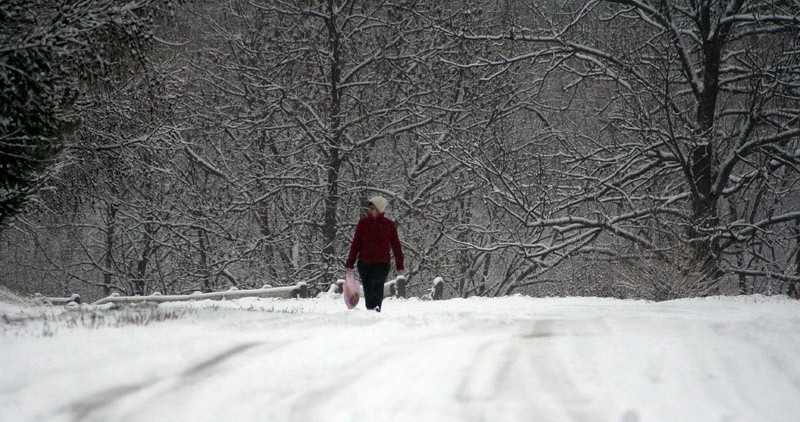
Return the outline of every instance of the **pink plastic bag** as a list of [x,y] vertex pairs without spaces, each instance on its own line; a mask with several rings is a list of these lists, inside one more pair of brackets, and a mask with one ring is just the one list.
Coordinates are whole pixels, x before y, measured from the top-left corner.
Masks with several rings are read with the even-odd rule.
[[346,269],[345,274],[345,279],[343,287],[343,295],[345,303],[348,309],[352,309],[356,307],[360,298],[360,284],[355,275],[354,271],[351,269]]

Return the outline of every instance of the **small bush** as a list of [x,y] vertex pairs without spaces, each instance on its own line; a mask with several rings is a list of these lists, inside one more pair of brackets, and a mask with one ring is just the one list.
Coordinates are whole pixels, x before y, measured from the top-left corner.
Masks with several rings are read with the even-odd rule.
[[710,280],[693,271],[681,269],[676,265],[653,259],[641,259],[634,262],[629,262],[616,268],[616,272],[618,276],[616,283],[620,288],[626,291],[626,296],[657,301],[663,301],[683,298],[707,296],[718,293],[718,285],[716,280]]
[[37,315],[30,315],[10,317],[4,314],[0,322],[0,332],[6,333],[23,334],[28,333],[45,337],[55,336],[59,328],[66,328],[70,329],[81,328],[87,329],[118,328],[129,326],[145,326],[155,323],[182,318],[190,311],[185,309],[162,309],[155,306],[146,306],[107,308],[100,309],[90,306],[70,306],[66,308],[51,308]]

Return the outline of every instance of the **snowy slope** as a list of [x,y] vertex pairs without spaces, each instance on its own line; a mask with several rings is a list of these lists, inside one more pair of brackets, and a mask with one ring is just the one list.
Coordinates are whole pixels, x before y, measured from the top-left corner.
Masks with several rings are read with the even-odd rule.
[[[254,421],[354,421],[358,420],[437,421],[573,421],[797,421],[800,415],[800,302],[780,297],[707,298],[657,303],[586,298],[538,299],[517,296],[491,299],[480,298],[440,301],[388,300],[381,315],[359,309],[347,312],[341,297],[297,300],[245,299],[235,301],[161,304],[159,311],[186,313],[182,318],[122,328],[82,321],[48,323],[16,317],[0,326],[0,421],[105,421],[109,420]],[[34,315],[42,310],[6,304],[0,310],[5,315]]]

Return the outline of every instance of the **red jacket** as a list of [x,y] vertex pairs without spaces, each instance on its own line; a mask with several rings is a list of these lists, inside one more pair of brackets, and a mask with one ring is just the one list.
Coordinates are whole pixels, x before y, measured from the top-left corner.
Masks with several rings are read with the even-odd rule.
[[404,261],[401,244],[399,240],[395,223],[382,215],[376,218],[368,216],[361,219],[357,224],[349,255],[345,264],[345,268],[353,268],[357,259],[361,262],[372,264],[377,263],[390,262],[390,247],[394,255],[397,271],[404,271]]

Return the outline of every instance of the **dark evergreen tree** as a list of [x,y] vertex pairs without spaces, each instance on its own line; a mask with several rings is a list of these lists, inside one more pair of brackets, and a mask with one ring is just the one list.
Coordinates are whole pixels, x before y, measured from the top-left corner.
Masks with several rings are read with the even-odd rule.
[[72,96],[62,83],[64,79],[63,71],[54,47],[45,43],[30,45],[12,45],[13,40],[19,39],[36,22],[36,18],[23,7],[12,4],[2,4],[0,8],[0,37],[2,43],[0,50],[0,230],[6,227],[12,217],[20,211],[29,196],[40,187],[59,152],[63,149],[63,138],[74,124],[65,114]]
[[54,173],[59,153],[64,150],[69,135],[76,127],[79,120],[72,111],[72,106],[79,97],[81,86],[80,82],[101,76],[112,69],[105,55],[109,45],[125,45],[127,40],[135,43],[147,38],[148,9],[152,1],[123,2],[110,0],[87,2],[65,2],[12,0],[0,3],[0,232],[4,229],[32,195],[47,182],[48,176]]

